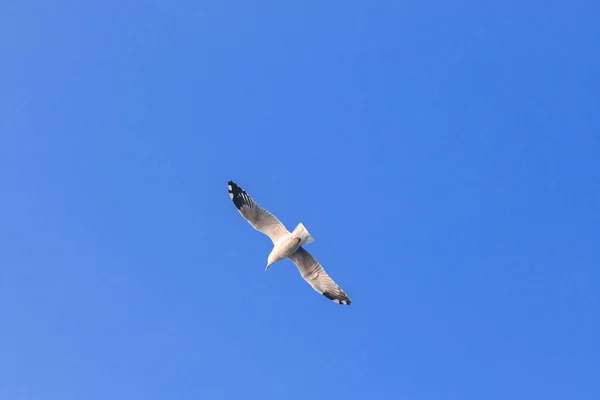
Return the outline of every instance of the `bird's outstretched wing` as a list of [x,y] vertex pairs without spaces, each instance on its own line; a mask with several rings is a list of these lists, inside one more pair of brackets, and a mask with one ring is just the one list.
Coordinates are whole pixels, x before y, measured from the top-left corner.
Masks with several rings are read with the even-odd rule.
[[229,194],[234,204],[242,216],[257,230],[267,235],[271,239],[274,244],[282,237],[289,233],[283,224],[272,214],[257,204],[245,191],[232,181],[228,181],[228,186]]
[[301,246],[296,252],[289,257],[297,266],[302,276],[315,290],[329,299],[339,304],[351,305],[351,301],[341,288],[331,279],[316,259]]

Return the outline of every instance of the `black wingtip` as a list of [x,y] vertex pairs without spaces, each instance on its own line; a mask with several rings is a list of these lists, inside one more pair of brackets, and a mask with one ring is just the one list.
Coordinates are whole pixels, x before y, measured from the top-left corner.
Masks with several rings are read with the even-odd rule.
[[251,201],[247,193],[236,184],[232,181],[228,181],[228,189],[231,200],[233,201],[238,210],[242,207],[251,205]]
[[323,295],[327,298],[333,301],[338,304],[345,305],[350,305],[351,303],[350,299],[346,296],[337,296],[334,294],[328,292],[324,292]]

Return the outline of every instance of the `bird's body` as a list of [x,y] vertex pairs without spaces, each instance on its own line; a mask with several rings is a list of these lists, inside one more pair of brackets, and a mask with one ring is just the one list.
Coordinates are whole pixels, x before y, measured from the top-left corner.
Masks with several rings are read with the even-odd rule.
[[261,207],[243,190],[235,182],[229,181],[228,186],[230,197],[241,215],[257,230],[269,236],[274,246],[268,257],[267,268],[278,261],[288,258],[296,264],[302,276],[315,290],[331,300],[339,304],[351,304],[350,298],[335,283],[327,274],[317,260],[301,246],[315,241],[301,222],[290,233],[281,222],[273,215]]
[[268,263],[267,268],[275,262],[288,258],[294,254],[302,245],[310,243],[315,240],[310,235],[301,222],[293,232],[282,236],[275,244],[268,258]]
[[285,237],[284,237],[277,242],[274,246],[268,258],[268,267],[276,262],[287,258],[297,251],[300,246],[298,238],[294,238],[291,234]]

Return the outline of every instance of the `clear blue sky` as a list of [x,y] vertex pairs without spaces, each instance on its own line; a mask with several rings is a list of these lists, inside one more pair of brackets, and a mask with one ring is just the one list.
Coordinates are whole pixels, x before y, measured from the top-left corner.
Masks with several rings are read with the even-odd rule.
[[[225,399],[582,399],[600,399],[600,4],[596,1],[535,1],[488,2],[358,1],[147,2],[15,1],[0,5],[0,398],[4,400]],[[307,247],[354,302],[349,308],[337,305],[310,289],[289,260],[264,272],[271,241],[243,221],[228,197],[227,180],[234,180],[290,227],[302,221],[316,240]]]

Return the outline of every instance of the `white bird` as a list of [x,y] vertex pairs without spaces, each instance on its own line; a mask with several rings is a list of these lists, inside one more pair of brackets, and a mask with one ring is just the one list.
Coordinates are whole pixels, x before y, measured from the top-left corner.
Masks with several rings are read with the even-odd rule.
[[267,235],[275,245],[268,257],[266,270],[276,262],[288,258],[296,264],[302,277],[319,293],[339,304],[350,305],[351,301],[343,291],[328,275],[317,260],[301,246],[315,241],[301,222],[296,227],[291,234],[280,221],[272,214],[257,204],[246,192],[233,182],[229,180],[228,187],[230,197],[240,213],[255,229]]

